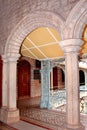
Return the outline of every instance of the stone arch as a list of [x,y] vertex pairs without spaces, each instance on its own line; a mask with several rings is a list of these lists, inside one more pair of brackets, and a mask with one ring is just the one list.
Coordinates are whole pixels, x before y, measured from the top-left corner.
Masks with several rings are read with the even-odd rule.
[[72,10],[67,19],[65,25],[65,29],[63,33],[64,35],[64,39],[71,38],[82,38],[82,31],[86,23],[87,19],[87,1],[85,0],[80,0]]
[[73,36],[76,38],[81,38],[82,40],[82,32],[83,32],[85,27],[87,23],[87,9],[80,18],[76,24],[73,32]]
[[63,89],[65,86],[65,77],[64,68],[60,65],[57,65],[53,66],[53,89]]
[[35,59],[33,59],[26,57],[21,57],[21,60],[25,60],[30,63],[31,67],[31,68],[35,67]]
[[62,35],[61,32],[61,28],[63,25],[63,20],[59,17],[61,16],[58,16],[53,13],[47,12],[42,12],[44,11],[40,12],[39,11],[32,13],[27,16],[19,22],[19,23],[14,29],[11,33],[7,40],[5,48],[5,55],[9,56],[7,57],[17,55],[19,54],[19,50],[22,42],[24,39],[30,32],[39,27],[45,27],[47,26],[55,29],[59,32],[60,36]]

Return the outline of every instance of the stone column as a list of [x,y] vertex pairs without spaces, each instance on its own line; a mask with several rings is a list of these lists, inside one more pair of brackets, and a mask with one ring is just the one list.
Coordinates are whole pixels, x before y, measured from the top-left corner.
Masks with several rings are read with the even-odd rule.
[[16,86],[17,81],[16,77],[17,79],[17,70],[16,66],[17,62],[17,58],[13,57],[12,58],[8,58],[8,97],[7,106],[9,110],[16,110],[17,109],[16,106],[16,102],[17,98],[16,96],[17,90],[16,92],[17,84]]
[[[4,88],[7,88],[4,90],[8,91],[6,92],[7,96],[6,94],[7,99],[8,100],[4,99],[3,100],[3,104],[5,104],[7,105],[6,108],[7,109],[3,109],[2,107],[1,114],[1,121],[5,122],[6,123],[10,123],[17,122],[19,119],[19,110],[17,108],[17,103],[16,105],[17,101],[17,95],[16,97],[17,91],[16,92],[17,84],[16,86],[17,81],[16,76],[17,78],[17,72],[16,74],[17,70],[16,68],[17,64],[16,66],[17,60],[19,58],[15,57],[7,57],[7,61],[8,61],[6,65],[4,65],[3,72],[7,71],[6,72],[6,76],[3,75],[3,78],[5,78],[7,82],[5,86],[5,81],[3,82]],[[3,91],[3,97],[5,93]],[[5,102],[4,100],[5,100],[7,101]]]
[[2,81],[2,105],[3,109],[7,107],[7,76],[8,78],[7,71],[8,70],[7,67],[8,66],[7,62],[8,64],[7,59],[3,54],[2,58],[3,62],[3,67],[2,78],[3,76]]
[[85,70],[85,88],[87,91],[87,70]]
[[67,95],[66,100],[66,115],[67,113],[66,120],[66,125],[67,129],[78,130],[84,130],[84,127],[81,125],[80,120],[80,105],[79,98],[80,100],[79,87],[79,70],[78,66],[79,68],[78,59],[78,52],[80,48],[82,41],[79,39],[68,39],[70,40],[65,40],[60,42],[60,45],[64,51],[65,55],[65,79],[66,91]]
[[50,90],[50,61],[48,60],[44,61],[41,61],[41,100],[40,107],[43,108],[49,108],[50,106],[49,102]]
[[53,67],[51,70],[51,90],[53,90]]

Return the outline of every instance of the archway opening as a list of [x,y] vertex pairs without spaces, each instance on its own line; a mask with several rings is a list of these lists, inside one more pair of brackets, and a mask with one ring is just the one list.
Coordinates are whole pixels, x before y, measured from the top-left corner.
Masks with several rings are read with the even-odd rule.
[[86,85],[85,84],[85,76],[83,71],[81,69],[79,72],[79,80],[80,86]]
[[29,34],[27,36],[24,40],[21,47],[20,52],[23,56],[32,58],[33,59],[41,60],[52,59],[59,58],[64,56],[64,54],[61,48],[58,43],[59,42],[61,38],[60,39],[60,35],[55,29],[46,27],[42,27],[38,28],[34,30]]
[[57,89],[60,90],[64,89],[65,87],[65,76],[63,70],[59,67],[55,66],[54,68],[53,66],[53,90]]
[[[34,95],[32,96],[34,100],[32,100],[32,104],[34,104],[36,99],[37,99],[37,93],[38,91],[40,97],[41,95],[41,80],[40,73],[41,65],[41,61],[46,60],[58,59],[64,56],[64,54],[61,48],[58,43],[60,40],[61,39],[59,34],[55,29],[46,27],[39,27],[41,28],[37,28],[27,35],[23,41],[21,45],[20,52],[22,56],[25,59],[26,58],[30,60],[32,65],[31,76],[32,74],[32,81],[30,95]],[[63,77],[63,73],[61,69],[61,74]],[[61,79],[62,81],[64,80],[62,79]],[[29,106],[28,103],[27,105]],[[36,102],[38,102],[37,100]]]

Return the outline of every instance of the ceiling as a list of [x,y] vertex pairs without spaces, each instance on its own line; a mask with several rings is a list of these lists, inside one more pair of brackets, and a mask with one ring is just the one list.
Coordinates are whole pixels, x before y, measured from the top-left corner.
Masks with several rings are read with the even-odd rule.
[[87,24],[84,30],[82,35],[83,43],[82,48],[80,52],[80,54],[84,54],[87,53]]
[[[60,58],[64,56],[64,54],[58,43],[60,40],[60,36],[57,31],[51,28],[45,27],[41,27],[43,28],[38,28],[31,32],[24,40],[21,47],[21,54],[24,56],[39,60],[50,59]],[[83,41],[84,39],[83,43],[82,48],[80,52],[81,55],[85,53],[87,53],[87,26],[86,26],[84,31],[83,34]]]

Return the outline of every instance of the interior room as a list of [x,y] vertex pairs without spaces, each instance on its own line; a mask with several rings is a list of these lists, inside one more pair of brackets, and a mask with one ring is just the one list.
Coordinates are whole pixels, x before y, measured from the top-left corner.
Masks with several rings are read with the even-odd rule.
[[43,130],[87,130],[87,0],[24,0],[19,1],[11,0],[1,0],[0,3],[0,53],[0,128],[3,130],[30,130],[34,130],[38,129]]

